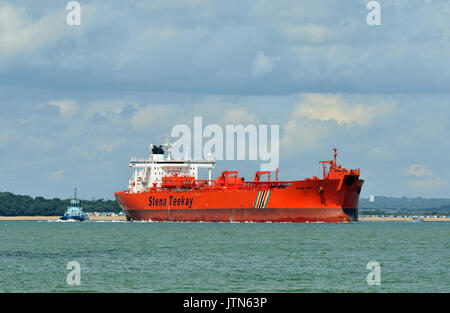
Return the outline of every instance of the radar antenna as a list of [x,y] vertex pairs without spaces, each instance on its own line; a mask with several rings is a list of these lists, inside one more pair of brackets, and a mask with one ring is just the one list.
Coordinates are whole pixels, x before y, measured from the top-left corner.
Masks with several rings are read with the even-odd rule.
[[166,138],[166,143],[162,145],[167,148],[168,158],[169,160],[173,159],[171,157],[171,151],[174,146],[175,145],[171,142],[170,138],[171,138],[168,134]]

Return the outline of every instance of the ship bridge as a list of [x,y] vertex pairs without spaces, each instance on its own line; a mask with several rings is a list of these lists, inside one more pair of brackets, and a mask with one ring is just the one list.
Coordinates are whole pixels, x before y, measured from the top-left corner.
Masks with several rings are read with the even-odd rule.
[[[176,160],[171,157],[171,148],[174,146],[170,143],[168,143],[160,146],[152,145],[150,147],[150,155],[148,159],[136,158],[131,158],[129,165],[130,167],[135,169],[134,175],[130,181],[128,191],[136,193],[145,191],[151,187],[161,187],[163,177],[179,176],[182,177],[195,177],[196,181],[198,178],[198,168],[204,168],[209,169],[209,180],[211,180],[212,170],[216,164],[215,160],[192,160],[188,159],[182,160]],[[168,156],[165,158],[163,147],[166,147]]]

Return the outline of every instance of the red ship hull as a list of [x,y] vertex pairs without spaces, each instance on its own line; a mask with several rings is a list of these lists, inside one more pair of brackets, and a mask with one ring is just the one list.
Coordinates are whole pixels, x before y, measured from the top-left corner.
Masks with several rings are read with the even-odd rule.
[[131,193],[124,191],[115,193],[117,201],[130,220],[137,220],[195,222],[292,222],[296,223],[315,222],[335,223],[357,221],[359,196],[364,181],[359,179],[359,175],[344,175],[338,179],[312,179],[300,181],[269,183],[265,184],[261,182],[258,187],[246,188],[235,188],[231,185],[220,189],[195,189],[179,191],[150,188],[147,192]]

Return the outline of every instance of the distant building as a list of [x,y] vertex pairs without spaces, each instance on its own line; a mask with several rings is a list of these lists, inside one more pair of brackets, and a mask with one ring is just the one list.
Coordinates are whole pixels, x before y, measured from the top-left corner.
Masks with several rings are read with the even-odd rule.
[[375,203],[375,197],[376,196],[373,195],[369,196],[369,202],[373,203],[374,201]]

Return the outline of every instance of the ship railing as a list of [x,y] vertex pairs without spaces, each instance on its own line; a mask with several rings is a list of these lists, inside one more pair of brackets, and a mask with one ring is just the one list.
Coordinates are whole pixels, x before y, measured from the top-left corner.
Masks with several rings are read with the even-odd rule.
[[293,184],[291,182],[277,181],[257,181],[259,182],[249,181],[245,182],[236,184],[217,184],[215,180],[196,180],[188,186],[170,187],[164,187],[160,186],[156,187],[150,187],[139,190],[137,193],[141,193],[145,192],[152,191],[168,192],[176,190],[181,191],[193,190],[212,191],[220,190],[224,187],[235,190],[255,190],[280,189],[284,189],[288,187]]
[[215,185],[216,181],[214,180],[195,180],[193,184],[196,186],[211,186]]
[[250,189],[257,189],[261,190],[272,189],[284,189],[288,187],[292,184],[291,182],[271,181],[262,181],[254,182],[256,181],[252,181],[250,182],[244,182],[244,185]]

